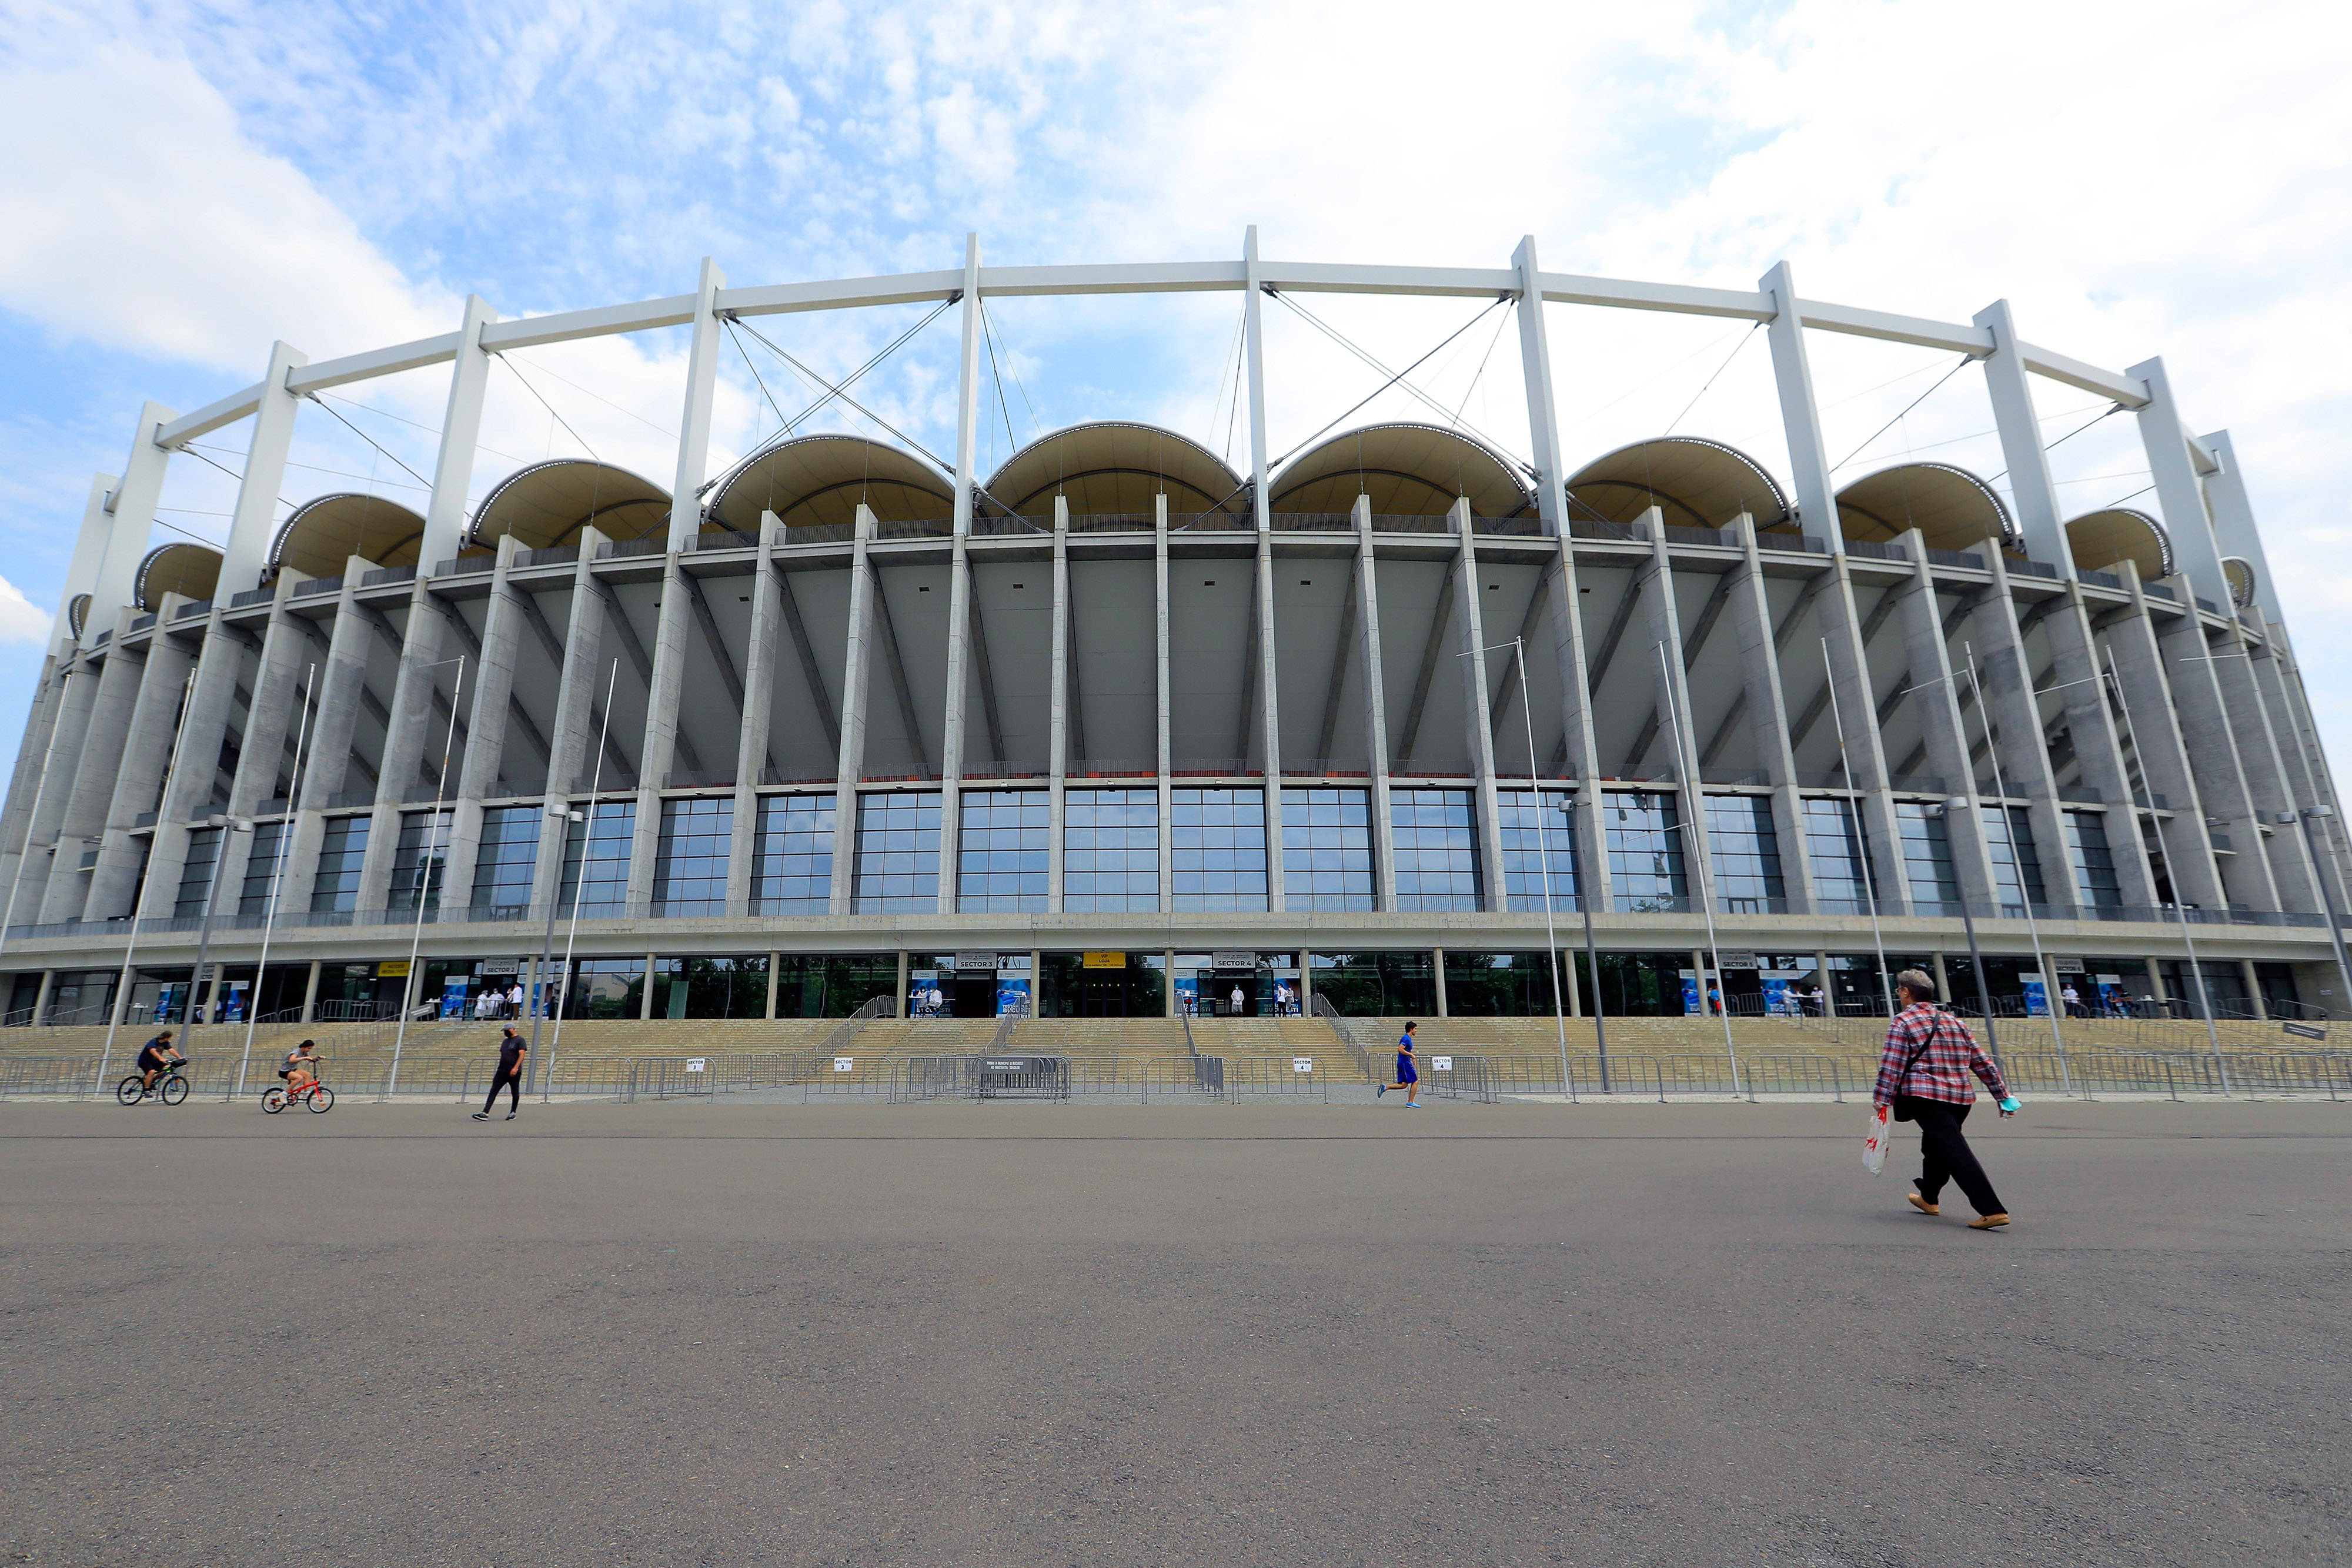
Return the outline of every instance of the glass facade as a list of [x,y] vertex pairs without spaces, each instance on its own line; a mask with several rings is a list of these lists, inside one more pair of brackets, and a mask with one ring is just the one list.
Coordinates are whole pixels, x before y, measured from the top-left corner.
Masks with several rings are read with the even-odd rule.
[[922,912],[937,908],[941,797],[936,790],[866,795],[859,800],[853,904],[857,913]]
[[1066,791],[1063,908],[1068,912],[1156,911],[1159,906],[1158,804],[1156,789],[1073,789]]
[[480,846],[475,870],[470,903],[475,918],[493,920],[520,920],[527,915],[544,809],[538,805],[486,808],[483,815]]
[[225,830],[219,827],[192,830],[173,912],[179,918],[203,915],[222,851]]
[[829,909],[836,801],[833,795],[790,795],[761,797],[756,835],[752,896],[754,912],[761,915],[823,915]]
[[1868,867],[1861,829],[1858,803],[1843,798],[1806,798],[1802,804],[1807,852],[1814,881],[1818,912],[1827,915],[1869,914],[1875,889],[1874,874]]
[[894,952],[867,954],[782,955],[778,967],[776,1013],[777,1018],[846,1018],[872,998],[893,996],[898,983],[898,955]]
[[2119,884],[2103,814],[2087,811],[2068,811],[2063,814],[2069,859],[2080,901],[2084,905],[2098,908],[2114,908],[2122,905]]
[[2004,917],[2022,918],[2026,914],[2025,903],[2030,899],[2034,914],[2042,914],[2049,904],[2027,808],[2009,806],[2005,831],[2002,807],[1990,803],[1980,807],[1998,903]]
[[769,957],[764,954],[732,956],[698,956],[656,959],[654,976],[653,1017],[659,1019],[758,1019],[766,1017]]
[[267,915],[274,879],[283,873],[278,861],[289,843],[289,824],[283,821],[264,821],[256,825],[247,856],[238,898],[237,910],[238,915]]
[[402,812],[386,906],[392,910],[416,910],[420,905],[429,911],[439,907],[454,810],[446,810]]
[[1770,800],[1761,796],[1707,796],[1706,802],[1715,898],[1720,914],[1787,914],[1788,908]]
[[1177,911],[1265,910],[1268,906],[1267,856],[1263,792],[1253,789],[1178,789],[1171,791],[1172,904]]
[[731,796],[667,800],[663,801],[653,892],[655,915],[670,917],[723,915],[726,912],[728,872],[735,802]]
[[561,915],[568,919],[576,904],[583,918],[614,918],[625,912],[629,866],[635,827],[635,801],[601,801],[587,808],[586,821],[568,822],[560,894]]
[[1540,912],[1545,909],[1544,875],[1548,866],[1552,909],[1557,913],[1578,909],[1573,831],[1570,813],[1562,808],[1576,798],[1567,791],[1497,790],[1498,821],[1507,908],[1516,911]]
[[368,815],[331,819],[325,825],[310,907],[314,912],[348,912],[355,909],[372,821]]
[[641,957],[581,959],[574,963],[563,1006],[565,1016],[577,1019],[622,1019],[639,1018],[643,1005],[646,961]]
[[1689,907],[1677,796],[1664,793],[1612,792],[1603,795],[1603,817],[1616,911],[1622,913],[1685,912]]
[[973,790],[961,795],[956,909],[964,912],[1043,912],[1047,909],[1051,831],[1050,795],[1045,790]]
[[1552,1017],[1557,1006],[1564,1010],[1569,995],[1566,970],[1570,956],[1562,954],[1556,1005],[1553,979],[1547,975],[1544,953],[1464,953],[1448,950],[1444,961],[1447,1014],[1455,1017]]
[[1915,801],[1899,801],[1895,804],[1908,894],[1915,913],[1924,915],[1958,915],[1960,894],[1949,846],[1947,822],[1941,813],[1942,808]]
[[[1290,910],[1370,911],[1377,908],[1367,791],[1360,789],[1285,789],[1282,793],[1283,833],[1286,904]],[[1401,802],[1409,794],[1440,795],[1446,791],[1398,791],[1391,798]]]
[[[1477,911],[1482,905],[1475,809],[1470,790],[1397,788],[1391,794],[1398,908],[1408,911]],[[1286,797],[1286,846],[1289,840],[1287,791]],[[1370,856],[1368,834],[1365,865],[1369,883]],[[1291,875],[1286,852],[1286,885]]]

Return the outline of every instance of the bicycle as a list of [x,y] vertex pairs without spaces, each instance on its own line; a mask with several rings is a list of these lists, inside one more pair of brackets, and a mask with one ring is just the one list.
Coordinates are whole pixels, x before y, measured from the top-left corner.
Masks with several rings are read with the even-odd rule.
[[266,1113],[276,1114],[287,1108],[289,1104],[299,1101],[304,1103],[313,1113],[323,1113],[331,1109],[335,1097],[332,1089],[315,1080],[298,1091],[290,1091],[283,1084],[274,1085],[262,1095],[262,1107]]
[[184,1061],[168,1066],[152,1089],[147,1086],[143,1073],[134,1073],[119,1082],[116,1092],[118,1103],[126,1107],[137,1105],[151,1096],[160,1098],[168,1106],[177,1106],[187,1098],[190,1086],[179,1069],[189,1064]]

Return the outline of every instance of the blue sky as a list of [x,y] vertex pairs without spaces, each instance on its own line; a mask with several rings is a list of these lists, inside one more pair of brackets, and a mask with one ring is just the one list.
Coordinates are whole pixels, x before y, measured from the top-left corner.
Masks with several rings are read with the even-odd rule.
[[[190,410],[254,380],[278,337],[319,359],[450,329],[468,291],[509,317],[688,291],[706,254],[737,284],[953,267],[970,228],[995,263],[1234,256],[1248,223],[1282,258],[1497,265],[1531,232],[1549,269],[1745,287],[1786,256],[1807,295],[1956,320],[2006,296],[2029,338],[2115,369],[2162,352],[2196,427],[2232,430],[2332,747],[2352,731],[2352,580],[2341,571],[2352,464],[2337,436],[2352,406],[2352,188],[2342,31],[2315,5],[2242,5],[2222,30],[2190,5],[1895,5],[1807,0],[1781,5],[797,5],[778,7],[189,5],[0,4],[0,751],[12,753],[92,472],[118,471],[142,398]],[[1234,298],[999,301],[988,455],[1080,417],[1140,416],[1245,450],[1232,408]],[[1570,462],[1669,427],[1736,442],[1785,473],[1762,342],[1730,324],[1553,307],[1551,329]],[[523,461],[584,449],[667,481],[685,363],[676,333],[536,350],[494,377],[476,493]],[[1911,454],[1998,471],[1980,374],[1965,369],[1874,439],[1951,358],[1860,340],[1816,340],[1816,376],[1842,479]],[[357,388],[333,410],[304,409],[285,501],[354,486],[415,501],[408,467],[428,471],[446,370]],[[1380,382],[1303,317],[1276,307],[1267,319],[1271,446],[1286,451]],[[1432,361],[1422,384],[1506,447],[1527,444],[1516,338],[1488,319]],[[953,315],[936,320],[859,387],[874,412],[940,452],[951,449]],[[1470,319],[1473,303],[1308,300],[1324,323],[1399,365]],[[2100,421],[2053,456],[2070,512],[2127,497],[2147,483],[2128,420]],[[721,456],[744,450],[797,403],[792,371],[750,342],[729,359],[716,424]],[[164,522],[217,538],[247,434],[232,425],[172,465]],[[838,375],[920,318],[914,308],[763,324],[782,349]],[[2044,385],[2039,405],[2053,438],[2097,416],[2096,400]],[[1356,417],[1412,414],[1392,392]]]

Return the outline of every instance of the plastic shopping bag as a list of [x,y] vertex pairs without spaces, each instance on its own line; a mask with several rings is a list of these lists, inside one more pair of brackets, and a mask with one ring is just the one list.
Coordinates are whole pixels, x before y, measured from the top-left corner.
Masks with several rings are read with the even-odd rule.
[[1885,1164],[1894,1131],[1890,1107],[1874,1105],[1862,1155],[1864,1166],[1870,1174],[1876,1176],[1882,1173]]

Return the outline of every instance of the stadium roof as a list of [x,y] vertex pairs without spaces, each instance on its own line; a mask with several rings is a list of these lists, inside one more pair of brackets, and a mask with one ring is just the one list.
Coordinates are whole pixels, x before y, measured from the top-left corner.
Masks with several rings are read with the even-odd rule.
[[2152,516],[2136,509],[2108,508],[2081,516],[2065,523],[2065,531],[2077,570],[2104,570],[2126,559],[2133,559],[2141,580],[2152,580],[2172,575],[2174,569],[2168,534]]
[[667,491],[632,472],[584,459],[558,459],[531,465],[512,474],[492,489],[476,510],[469,537],[474,545],[494,547],[499,538],[511,533],[525,549],[545,549],[577,541],[582,527],[591,525],[607,538],[625,542],[667,529],[671,499]]
[[883,521],[946,518],[953,514],[953,481],[925,460],[898,447],[851,434],[814,434],[790,438],[761,450],[726,476],[712,494],[705,513],[709,524],[751,534],[759,530],[761,511],[773,510],[787,527],[854,522],[856,507],[863,501]]
[[338,493],[318,497],[297,507],[279,528],[269,550],[268,564],[312,578],[341,575],[350,556],[357,555],[381,567],[417,564],[425,519],[407,507],[382,497],[357,493]]
[[1760,464],[1735,448],[1702,438],[1668,436],[1632,443],[1587,464],[1568,481],[1570,515],[1620,523],[1634,522],[1652,505],[1659,507],[1668,526],[1723,528],[1742,510],[1751,515],[1759,529],[1787,526],[1790,514],[1783,490]]
[[1474,516],[1491,517],[1520,516],[1535,509],[1535,497],[1518,467],[1483,444],[1454,431],[1414,422],[1368,425],[1333,436],[1291,460],[1270,481],[1269,510],[1295,514],[1343,514],[1350,510],[1359,493],[1368,497],[1375,516],[1435,516],[1450,511],[1457,498],[1467,497]]
[[982,502],[991,510],[1050,520],[1055,495],[1065,495],[1072,515],[1151,514],[1159,494],[1167,493],[1171,516],[1189,516],[1221,509],[1238,514],[1246,510],[1244,480],[1218,457],[1190,438],[1160,427],[1138,423],[1105,421],[1073,425],[1043,437],[1011,455],[985,482]]
[[138,565],[133,601],[140,611],[152,612],[159,609],[165,593],[176,593],[192,600],[208,600],[214,597],[223,559],[222,552],[208,547],[187,543],[170,543],[152,549]]
[[1847,539],[1875,542],[1891,540],[1913,528],[1920,529],[1928,549],[1962,551],[1990,540],[2013,545],[2018,536],[2004,504],[1985,482],[1961,468],[1937,463],[1913,463],[1891,466],[1855,481],[1836,496],[1843,534]]

